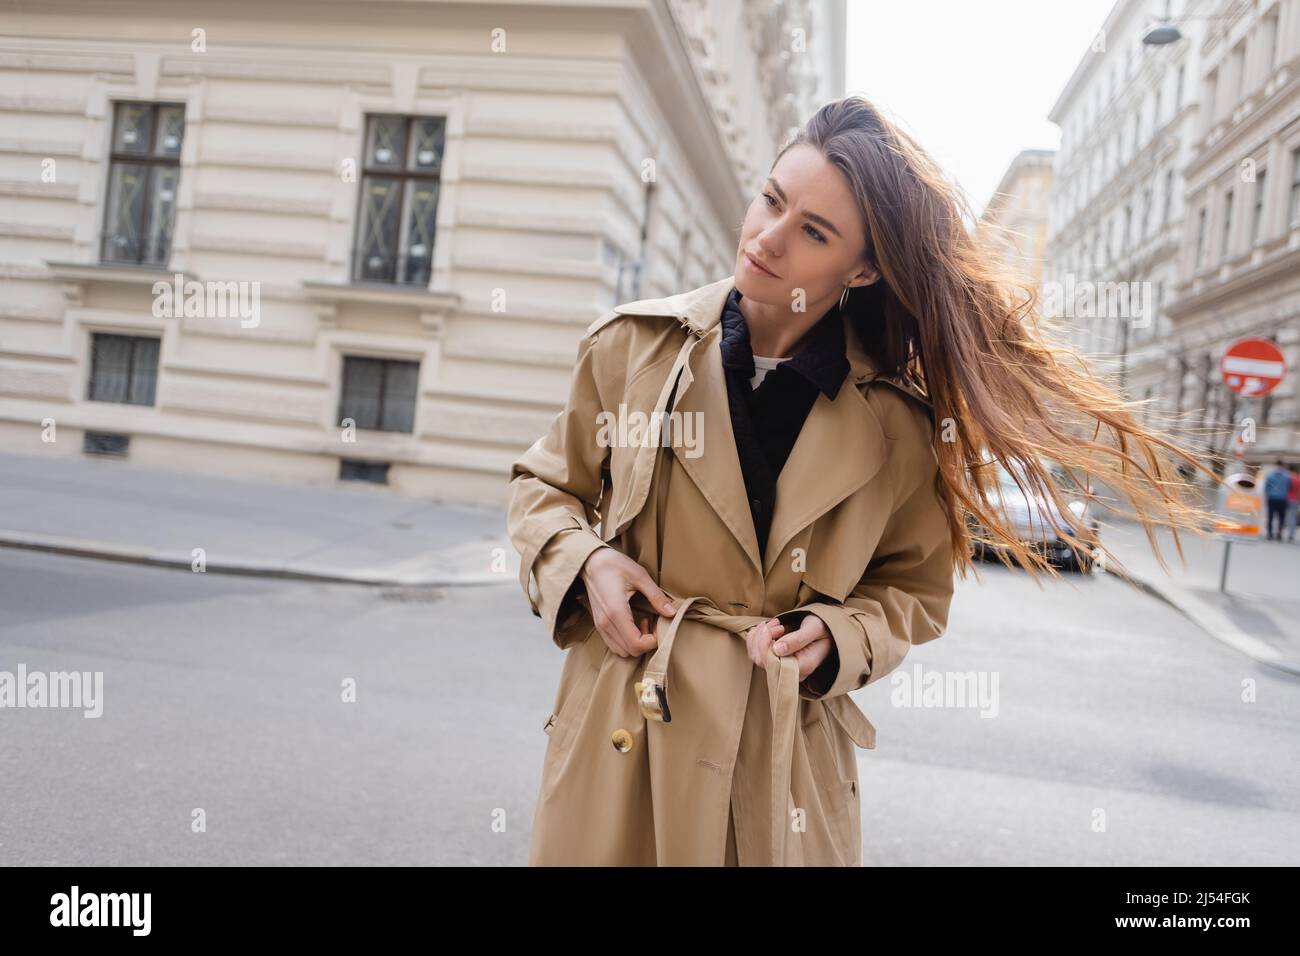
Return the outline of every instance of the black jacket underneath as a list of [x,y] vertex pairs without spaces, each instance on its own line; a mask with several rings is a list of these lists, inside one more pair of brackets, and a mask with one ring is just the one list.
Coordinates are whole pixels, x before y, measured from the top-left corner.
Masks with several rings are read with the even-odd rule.
[[[811,328],[798,352],[769,371],[756,389],[749,384],[756,370],[746,322],[738,304],[742,296],[734,287],[723,309],[722,362],[726,376],[731,422],[761,556],[765,553],[775,504],[777,479],[820,392],[834,400],[849,371],[841,312],[836,304]],[[829,656],[802,684],[814,693],[823,694],[830,688],[839,671],[838,653],[833,642]],[[788,627],[798,626],[792,618]]]

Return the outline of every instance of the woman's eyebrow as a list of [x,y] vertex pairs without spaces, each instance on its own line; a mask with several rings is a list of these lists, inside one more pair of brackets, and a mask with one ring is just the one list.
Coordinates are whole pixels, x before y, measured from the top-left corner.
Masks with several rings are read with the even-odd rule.
[[[804,217],[822,226],[832,233],[836,236],[842,238],[842,235],[832,222],[821,216],[812,212],[804,211]],[[788,203],[787,197],[774,177],[768,177],[768,181],[784,203]]]

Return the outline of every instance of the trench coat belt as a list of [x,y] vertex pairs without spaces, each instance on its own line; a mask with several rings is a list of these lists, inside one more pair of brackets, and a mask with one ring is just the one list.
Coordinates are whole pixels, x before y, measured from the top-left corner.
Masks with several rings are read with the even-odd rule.
[[[794,736],[798,728],[799,700],[798,662],[793,656],[780,657],[769,647],[765,670],[772,717],[771,778],[771,830],[772,866],[784,866],[786,838],[789,830],[790,791]],[[770,619],[770,616],[736,615],[723,611],[707,598],[700,596],[681,598],[669,593],[669,597],[678,609],[673,619],[658,618],[656,626],[658,646],[645,667],[641,681],[636,682],[635,690],[643,717],[669,723],[671,718],[667,695],[667,673],[674,640],[681,621],[688,617],[731,632],[742,637],[747,630]]]

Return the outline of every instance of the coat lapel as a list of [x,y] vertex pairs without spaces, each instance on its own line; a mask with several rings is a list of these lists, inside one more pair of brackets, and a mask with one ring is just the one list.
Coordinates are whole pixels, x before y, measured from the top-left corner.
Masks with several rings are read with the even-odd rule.
[[775,506],[763,568],[765,578],[788,542],[803,529],[872,479],[883,465],[886,445],[882,427],[851,373],[833,402],[820,392],[778,478]]
[[641,300],[615,307],[615,313],[673,316],[697,341],[687,341],[682,348],[692,350],[678,377],[671,411],[684,416],[699,413],[705,453],[690,458],[679,441],[672,444],[673,453],[749,559],[756,571],[762,572],[762,563],[730,418],[730,411],[721,359],[721,314],[725,301],[735,284],[733,275],[702,287],[674,296]]
[[820,392],[778,477],[775,507],[762,569],[765,579],[788,542],[798,533],[873,478],[883,465],[887,443],[880,422],[865,398],[862,387],[880,372],[859,344],[857,336],[845,318],[844,338],[850,371],[833,401]]
[[[693,458],[686,455],[687,449],[675,442],[672,447],[677,459],[745,552],[756,571],[762,572],[758,543],[731,422],[726,383],[722,368],[720,347],[721,329],[720,323],[706,333],[693,355],[679,388],[679,396],[673,410],[686,416],[698,416],[704,437],[704,453]],[[719,314],[723,304],[719,301]]]

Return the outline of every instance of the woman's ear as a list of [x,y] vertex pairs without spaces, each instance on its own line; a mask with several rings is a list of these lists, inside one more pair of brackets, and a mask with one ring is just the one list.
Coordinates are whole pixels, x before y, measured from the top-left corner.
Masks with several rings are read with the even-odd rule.
[[852,288],[863,287],[876,283],[880,278],[880,272],[873,267],[866,267],[851,279],[848,284]]

